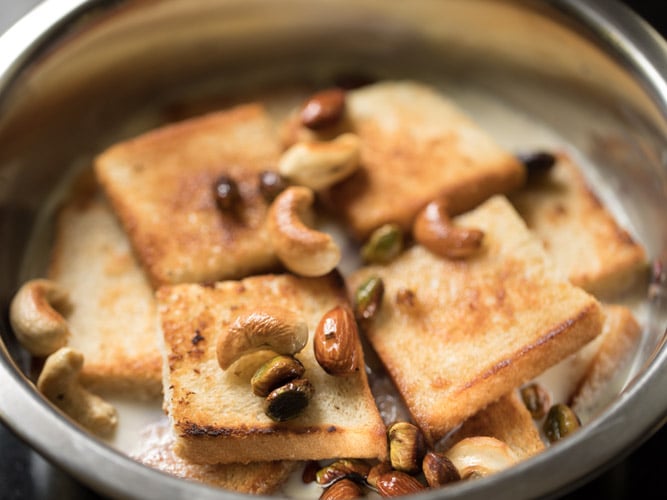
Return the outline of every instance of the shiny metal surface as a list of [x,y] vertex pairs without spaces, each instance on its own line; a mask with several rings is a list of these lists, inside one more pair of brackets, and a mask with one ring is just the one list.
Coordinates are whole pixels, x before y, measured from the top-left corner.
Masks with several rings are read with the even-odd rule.
[[[0,39],[0,236],[6,244],[0,252],[0,298],[4,309],[21,279],[39,272],[40,263],[20,267],[42,201],[74,161],[88,158],[115,139],[113,132],[131,112],[178,88],[191,87],[212,79],[223,82],[253,73],[260,78],[298,78],[344,60],[348,69],[373,68],[398,76],[423,71],[447,72],[499,95],[545,121],[578,148],[618,190],[633,225],[652,258],[667,258],[667,231],[663,207],[667,206],[667,54],[665,43],[623,7],[610,1],[419,0],[414,2],[346,1],[283,1],[278,9],[268,1],[163,0],[159,1],[47,0]],[[561,493],[585,480],[642,442],[663,423],[667,414],[667,348],[663,345],[667,313],[667,290],[655,286],[644,347],[636,362],[636,378],[606,411],[577,434],[534,459],[494,477],[424,494],[423,498],[522,498]],[[232,495],[171,478],[135,463],[79,431],[42,400],[27,377],[28,361],[15,344],[5,320],[0,331],[0,418],[38,451],[102,494],[117,497],[166,498],[224,498]]]

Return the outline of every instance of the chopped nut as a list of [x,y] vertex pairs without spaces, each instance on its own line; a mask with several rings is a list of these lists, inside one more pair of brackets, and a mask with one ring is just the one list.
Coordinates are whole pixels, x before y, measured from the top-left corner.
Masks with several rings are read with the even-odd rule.
[[321,485],[326,486],[342,478],[350,478],[358,480],[365,480],[370,470],[370,465],[363,461],[352,459],[339,459],[324,467],[317,471],[316,476],[316,482]]
[[297,359],[292,356],[280,355],[271,359],[262,365],[255,373],[251,379],[251,385],[254,394],[261,397],[265,397],[275,389],[291,381],[300,377],[305,373],[305,369],[302,363]]
[[345,108],[345,92],[339,88],[333,88],[318,92],[311,96],[304,104],[300,112],[301,123],[308,128],[315,130],[321,129],[332,125],[338,122],[343,115]]
[[556,404],[551,407],[544,423],[544,432],[551,443],[555,442],[571,434],[581,426],[578,416],[571,408],[564,404]]
[[373,276],[368,279],[358,287],[355,296],[355,318],[364,326],[376,316],[382,303],[384,292],[384,284],[381,278]]
[[320,496],[320,500],[353,500],[364,496],[363,488],[357,483],[349,479],[342,479],[337,481],[327,488]]
[[441,453],[432,452],[428,452],[425,456],[422,463],[422,470],[425,478],[430,487],[436,488],[461,479],[459,472],[451,460]]
[[446,201],[442,198],[429,203],[417,216],[413,228],[413,233],[416,241],[433,253],[451,259],[466,258],[481,250],[484,234],[481,230],[461,227],[453,224],[446,211]]
[[415,478],[401,471],[393,471],[384,474],[377,478],[376,483],[376,487],[379,493],[384,497],[388,497],[403,496],[422,491],[427,488]]
[[376,229],[371,235],[366,243],[361,250],[362,257],[365,262],[382,264],[389,263],[400,254],[403,248],[403,234],[401,228],[395,224],[385,224]]
[[346,306],[336,306],[325,314],[320,321],[314,333],[313,344],[315,357],[320,366],[330,375],[339,376],[346,376],[359,371],[361,362],[361,355],[358,348],[359,344],[357,324],[351,311]]
[[523,387],[520,391],[523,402],[533,418],[534,419],[541,419],[547,412],[550,405],[550,398],[548,393],[544,387],[537,383],[532,383]]
[[283,422],[297,417],[308,405],[313,394],[314,390],[309,381],[305,379],[296,379],[273,391],[266,397],[264,408],[266,415],[273,420],[279,422]]
[[396,422],[390,426],[388,430],[390,461],[393,468],[397,470],[409,473],[413,473],[418,472],[426,449],[423,435],[420,429],[414,425],[408,422]]

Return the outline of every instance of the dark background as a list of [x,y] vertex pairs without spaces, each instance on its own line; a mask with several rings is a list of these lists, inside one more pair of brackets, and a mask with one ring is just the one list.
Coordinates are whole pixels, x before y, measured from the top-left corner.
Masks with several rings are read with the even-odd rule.
[[[91,500],[101,498],[63,474],[46,462],[15,438],[5,427],[0,424],[0,500],[31,500],[64,499]],[[598,477],[571,493],[560,497],[564,500],[594,499],[667,498],[664,482],[667,472],[667,426],[665,426],[639,448]],[[667,0],[628,0],[623,2],[632,8],[659,31],[663,36],[667,38],[667,16],[664,12],[667,5]],[[39,0],[0,0],[0,33],[14,20]]]

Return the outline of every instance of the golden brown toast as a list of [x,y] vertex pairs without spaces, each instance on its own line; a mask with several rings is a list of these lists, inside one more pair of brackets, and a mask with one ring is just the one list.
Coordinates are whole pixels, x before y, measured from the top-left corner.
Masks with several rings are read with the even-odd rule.
[[518,459],[523,460],[543,451],[545,447],[534,421],[530,413],[516,391],[512,391],[465,421],[457,430],[447,437],[441,447],[445,450],[459,441],[468,437],[483,436],[496,438],[506,443],[513,451]]
[[[417,212],[432,199],[442,195],[447,196],[451,213],[460,213],[473,207],[493,194],[510,192],[524,183],[524,169],[514,156],[504,150],[488,135],[450,101],[430,87],[412,81],[380,82],[348,92],[346,100],[346,119],[338,131],[349,130],[359,135],[362,145],[360,169],[349,178],[332,187],[323,197],[333,211],[341,216],[358,239],[363,239],[374,229],[385,223],[398,223],[408,231]],[[290,143],[314,137],[299,125],[298,118],[291,117],[283,129],[284,142]]]
[[610,297],[631,287],[646,268],[646,258],[643,248],[622,228],[589,187],[582,173],[567,155],[560,154],[556,165],[551,170],[528,183],[525,188],[512,195],[510,199],[531,230],[541,239],[556,265],[566,273],[572,283],[602,297]]
[[285,461],[243,464],[212,464],[204,465],[190,463],[176,455],[173,450],[174,439],[168,424],[156,424],[149,429],[150,434],[145,447],[132,455],[135,459],[148,466],[177,477],[201,482],[214,486],[241,493],[254,494],[271,494],[276,492],[287,480],[290,474],[295,470],[297,463]]
[[[337,457],[362,458],[384,458],[386,451],[385,428],[375,404],[363,369],[347,377],[336,377],[326,374],[315,359],[312,340],[315,328],[323,315],[336,305],[347,304],[345,287],[339,274],[333,273],[318,279],[297,278],[291,275],[262,275],[238,281],[220,282],[210,286],[189,285],[164,286],[157,291],[159,319],[164,341],[163,354],[165,361],[164,385],[166,408],[176,433],[175,451],[179,456],[196,463],[220,463],[283,460],[317,460]],[[267,417],[262,408],[263,398],[254,395],[249,384],[250,374],[232,367],[223,371],[218,364],[216,356],[216,340],[222,329],[228,328],[239,315],[260,311],[265,306],[280,307],[300,314],[308,325],[309,337],[307,345],[297,356],[306,368],[305,376],[314,386],[314,396],[305,411],[294,420],[277,423]]]
[[81,376],[84,383],[98,390],[136,394],[153,397],[160,395],[162,358],[159,352],[155,326],[157,316],[153,291],[132,254],[129,243],[107,203],[99,193],[88,191],[73,198],[60,212],[48,276],[68,289],[73,308],[67,319],[71,332],[68,345],[83,352],[85,361]]
[[598,411],[611,401],[620,392],[632,358],[641,339],[641,327],[630,309],[621,305],[605,305],[604,309],[606,318],[602,334],[576,355],[581,357],[585,366],[584,372],[571,398],[571,404],[576,413],[583,421],[587,421]]
[[[603,319],[599,303],[592,297],[560,277],[551,264],[541,244],[527,229],[505,197],[495,196],[474,210],[454,219],[460,225],[481,229],[485,234],[481,253],[465,260],[449,260],[436,256],[420,246],[411,247],[389,265],[366,267],[353,274],[350,281],[350,292],[370,276],[376,275],[384,279],[385,293],[381,309],[366,331],[367,337],[388,371],[414,418],[431,441],[436,441],[472,415],[576,351],[600,333]],[[415,293],[414,305],[406,304],[396,298],[403,289]]]
[[[253,272],[266,271],[277,264],[264,223],[267,206],[259,191],[258,172],[275,168],[279,150],[279,143],[269,118],[261,106],[250,104],[163,127],[111,147],[96,158],[95,167],[98,178],[130,238],[134,249],[153,285],[184,282],[210,282],[218,279],[237,278]],[[214,193],[214,184],[223,175],[230,177],[238,184],[242,202],[236,213],[218,209]]]

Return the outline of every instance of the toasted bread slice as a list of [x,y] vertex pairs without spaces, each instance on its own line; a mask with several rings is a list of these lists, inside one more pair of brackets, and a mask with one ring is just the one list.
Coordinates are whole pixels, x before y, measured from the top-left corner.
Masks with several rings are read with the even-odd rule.
[[[465,260],[450,260],[436,256],[421,246],[411,247],[389,265],[363,268],[351,276],[349,290],[353,291],[365,280],[374,275],[381,277],[385,285],[384,299],[378,315],[365,331],[370,342],[390,374],[414,418],[431,441],[438,440],[466,419],[577,350],[600,333],[603,319],[599,303],[591,296],[562,279],[554,269],[539,241],[531,235],[506,198],[497,195],[474,210],[455,219],[457,224],[481,229],[485,233],[482,252]],[[412,305],[396,299],[402,290],[410,290],[416,295]]]
[[513,391],[466,420],[458,429],[446,438],[440,447],[445,450],[466,437],[484,436],[496,438],[506,443],[513,451],[516,457],[521,460],[529,458],[545,449],[545,445],[541,438],[532,416],[515,390]]
[[[522,185],[525,173],[523,167],[514,156],[504,150],[488,135],[450,101],[428,86],[410,81],[390,81],[367,86],[347,93],[346,106],[346,119],[333,133],[349,130],[359,135],[362,143],[361,168],[352,176],[331,188],[323,197],[336,214],[340,214],[358,239],[363,239],[374,229],[385,223],[396,223],[408,230],[417,212],[432,199],[442,195],[448,197],[451,214],[460,213],[473,207],[493,194],[508,192]],[[291,117],[282,132],[286,143],[315,137],[299,125],[298,117]]]
[[149,397],[159,396],[161,391],[161,357],[158,347],[155,324],[157,316],[153,290],[132,254],[128,240],[102,195],[89,190],[76,195],[60,212],[48,276],[68,290],[73,307],[67,318],[71,332],[69,346],[82,351],[85,361],[81,376],[84,383],[98,390],[136,394]]
[[638,346],[641,335],[641,328],[630,309],[621,305],[604,305],[606,319],[602,334],[576,355],[588,360],[585,372],[571,398],[572,408],[583,421],[587,421],[598,411],[610,402],[619,392],[626,377],[630,362]]
[[588,186],[584,177],[576,165],[564,154],[559,154],[557,164],[546,174],[537,176],[528,183],[525,188],[512,195],[510,199],[531,230],[541,239],[556,265],[566,273],[572,283],[602,297],[610,297],[631,287],[641,275],[647,264],[644,250],[616,221]]
[[190,463],[176,455],[173,450],[175,440],[168,424],[161,422],[150,427],[147,432],[145,445],[132,454],[133,458],[148,466],[177,477],[201,482],[210,485],[241,493],[254,494],[271,494],[276,492],[287,480],[289,476],[296,468],[297,462],[282,461],[244,464],[213,464],[203,465]]
[[[96,160],[95,167],[98,178],[130,238],[133,246],[153,285],[184,282],[210,282],[218,279],[235,278],[251,273],[271,269],[277,262],[264,224],[267,205],[258,188],[260,171],[275,168],[280,143],[262,106],[250,104],[164,127],[116,145],[102,153]],[[235,210],[226,211],[218,209],[214,193],[214,184],[224,174],[237,183],[242,201]]]
[[[345,287],[339,274],[335,273],[317,279],[298,278],[290,275],[262,275],[238,281],[219,282],[211,286],[190,285],[164,286],[157,293],[160,323],[163,334],[165,367],[164,382],[166,407],[176,433],[175,451],[179,456],[196,463],[221,463],[257,461],[322,459],[338,457],[383,458],[386,454],[385,428],[375,404],[363,369],[344,377],[328,376],[315,360],[312,339],[314,330],[324,314],[336,305],[347,304]],[[262,310],[265,306],[281,307],[300,314],[308,325],[309,337],[307,345],[297,356],[306,368],[305,376],[314,387],[314,396],[303,413],[293,420],[276,424],[263,411],[263,398],[253,395],[249,382],[253,370],[231,368],[222,371],[216,357],[216,340],[221,330],[228,328],[237,317]]]

